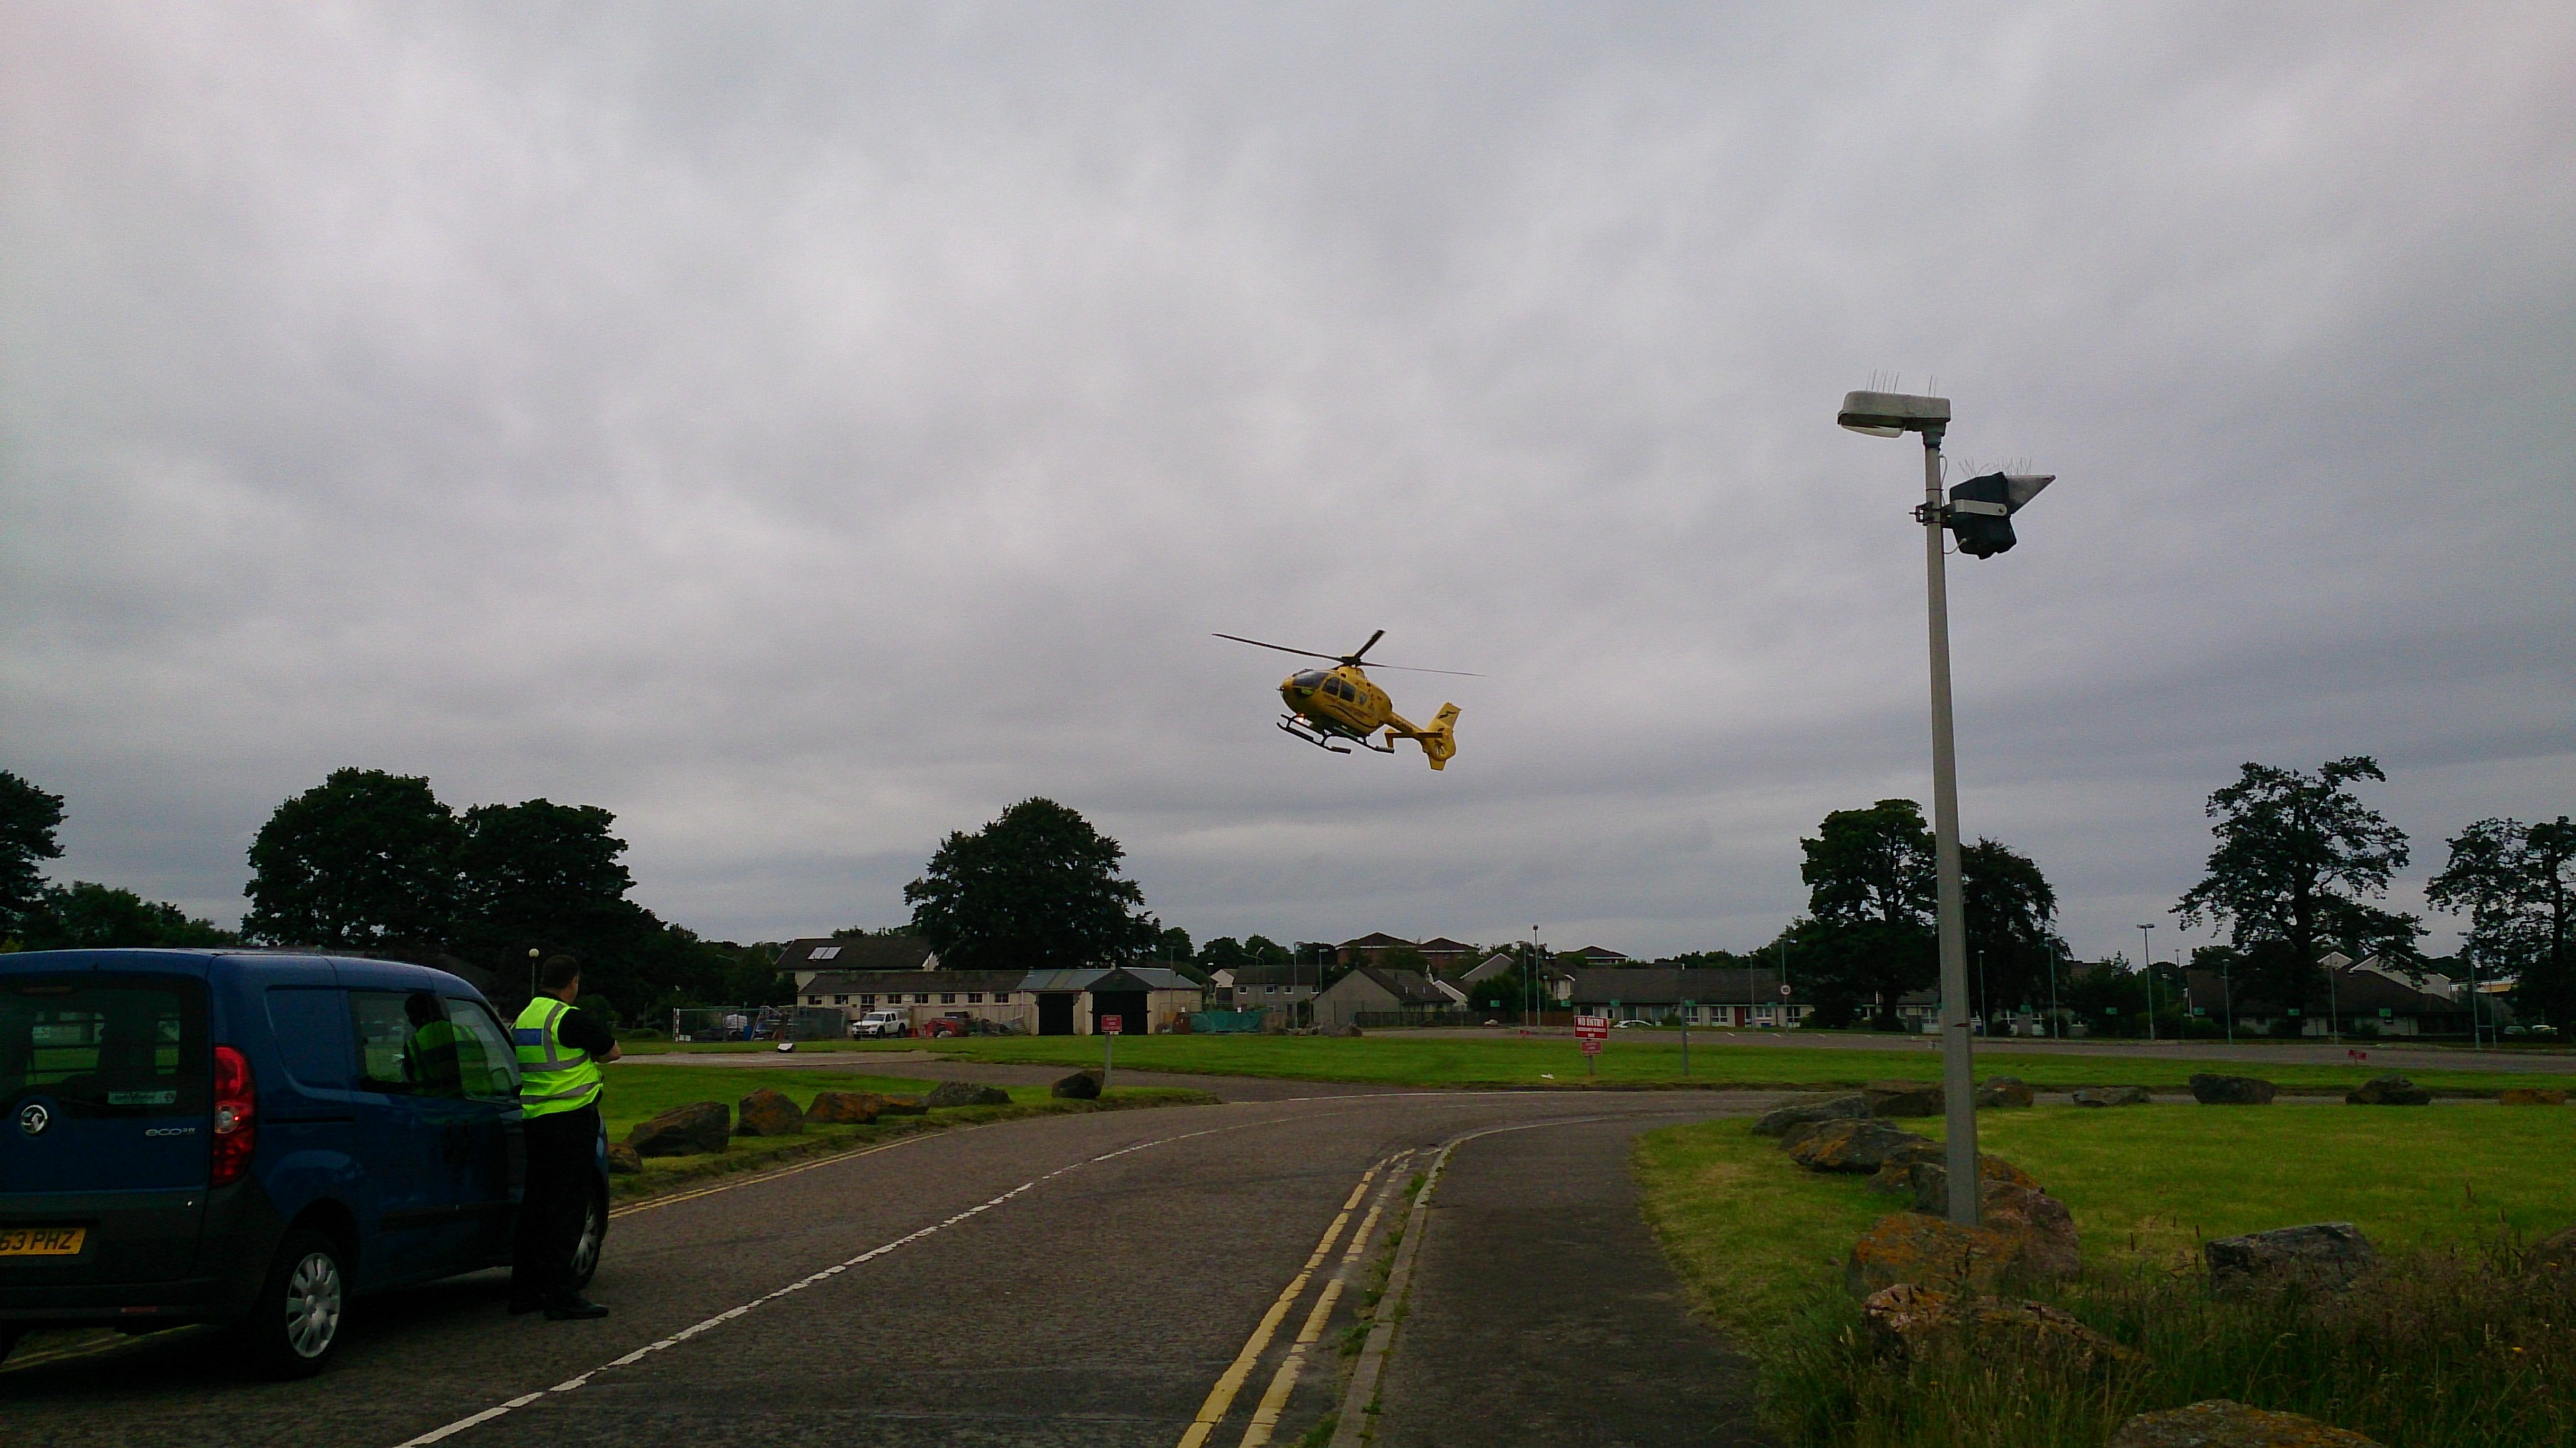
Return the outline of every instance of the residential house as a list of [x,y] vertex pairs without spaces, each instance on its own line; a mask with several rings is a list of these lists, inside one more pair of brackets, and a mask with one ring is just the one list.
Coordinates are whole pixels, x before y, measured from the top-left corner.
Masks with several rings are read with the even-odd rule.
[[1673,1016],[1691,1024],[1757,1028],[1800,1024],[1813,1011],[1813,1004],[1793,994],[1783,997],[1777,968],[1708,968],[1634,967],[1621,969],[1578,969],[1568,974],[1562,999],[1580,1014],[1608,1015],[1617,1020],[1660,1021]]
[[1475,955],[1475,946],[1445,937],[1434,937],[1417,943],[1414,948],[1429,962],[1434,975],[1449,975]]
[[1131,966],[1036,971],[919,969],[911,972],[815,973],[799,991],[800,1005],[843,1008],[854,1016],[872,1010],[901,1008],[913,1012],[917,1021],[925,1016],[956,1015],[983,1019],[1034,1035],[1081,1035],[1095,1033],[1102,1017],[1118,1015],[1127,1034],[1169,1031],[1173,1020],[1204,1007],[1202,987],[1170,969]]
[[2375,956],[2356,962],[2336,951],[2320,960],[2321,971],[2303,1000],[2295,1005],[2267,998],[2232,975],[2195,969],[2185,971],[2185,1009],[2215,1026],[2231,1022],[2236,1034],[2295,1034],[2311,1037],[2354,1034],[2408,1037],[2471,1035],[2473,999],[2479,1027],[2509,1025],[2511,1015],[2503,1002],[2467,992],[2460,982],[2429,972],[2420,983],[2404,970]]
[[1380,932],[1374,932],[1368,935],[1340,943],[1336,948],[1336,963],[1343,966],[1376,965],[1389,953],[1398,949],[1416,949],[1414,942]]
[[1456,978],[1459,985],[1471,987],[1486,980],[1521,969],[1524,956],[1510,951],[1495,951]]
[[1631,964],[1631,957],[1619,952],[1598,946],[1587,946],[1570,951],[1558,953],[1558,958],[1564,960],[1570,965],[1593,968],[1619,968]]
[[1361,1025],[1363,1015],[1382,1018],[1390,1016],[1419,1017],[1459,1011],[1465,1004],[1465,992],[1415,971],[1392,970],[1372,965],[1360,965],[1314,997],[1314,1018],[1319,1025]]
[[1309,964],[1282,966],[1246,966],[1221,968],[1210,975],[1209,1008],[1234,1010],[1277,1009],[1287,1012],[1292,1019],[1304,1015],[1303,1007],[1315,997],[1322,966]]
[[850,938],[808,938],[791,941],[781,952],[777,969],[793,975],[799,996],[809,993],[807,985],[813,976],[828,972],[836,973],[936,969],[937,963],[928,942],[914,936],[867,936]]

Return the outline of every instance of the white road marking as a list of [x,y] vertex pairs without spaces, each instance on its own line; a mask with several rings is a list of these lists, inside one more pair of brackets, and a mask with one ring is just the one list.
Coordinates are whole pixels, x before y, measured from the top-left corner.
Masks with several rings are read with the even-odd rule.
[[801,1291],[1000,1206],[1050,1180],[1083,1167],[1105,1162],[1148,1148],[1218,1133],[1231,1128],[1215,1128],[1146,1141],[1062,1166],[974,1206],[715,1315],[547,1389],[524,1394],[404,1441],[396,1448],[421,1448],[554,1395],[576,1391],[600,1374],[634,1364],[742,1316],[759,1307]]

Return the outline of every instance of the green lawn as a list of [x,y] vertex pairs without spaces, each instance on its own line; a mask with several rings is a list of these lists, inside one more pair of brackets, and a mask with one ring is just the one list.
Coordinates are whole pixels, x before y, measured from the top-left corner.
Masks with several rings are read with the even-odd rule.
[[[1121,1038],[1115,1049],[1119,1066],[1187,1073],[1432,1086],[1722,1085],[1805,1088],[1889,1078],[1938,1079],[1938,1054],[1923,1040],[1881,1051],[1770,1044],[1779,1037],[1752,1038],[1693,1032],[1689,1076],[1684,1076],[1678,1031],[1614,1031],[1591,1076],[1573,1040],[1496,1035],[1490,1038],[1425,1037],[1393,1031],[1356,1038],[1268,1035],[1159,1035]],[[2286,1088],[2343,1091],[2379,1073],[2370,1065],[2253,1065],[2164,1058],[1998,1053],[1982,1057],[1980,1075],[2012,1074],[2050,1090],[2112,1083],[2178,1089],[2198,1070],[2255,1073]],[[945,1058],[1076,1067],[1100,1064],[1101,1037],[1014,1037],[847,1044],[853,1056],[876,1050],[929,1050]],[[2488,1092],[2557,1078],[2459,1070],[2411,1072],[2417,1082],[2440,1091]]]
[[[2171,1105],[2102,1109],[2051,1107],[1979,1114],[1980,1148],[2024,1167],[2072,1210],[2091,1266],[2176,1261],[2211,1237],[2321,1220],[2351,1220],[2384,1249],[2463,1242],[2505,1228],[2529,1239],[2576,1222],[2576,1108],[2511,1108],[2464,1102],[2423,1108],[2374,1108],[2318,1105],[2230,1108]],[[1794,1323],[1816,1295],[1838,1292],[1849,1245],[1873,1220],[1904,1203],[1865,1191],[1862,1177],[1806,1173],[1740,1118],[1669,1128],[1642,1136],[1636,1155],[1647,1216],[1705,1310],[1734,1339],[1754,1348]],[[1934,1119],[1896,1123],[1936,1139],[1944,1133]]]
[[[1005,1088],[1012,1099],[1009,1106],[942,1108],[919,1117],[888,1117],[868,1126],[807,1125],[801,1135],[782,1138],[735,1138],[726,1152],[647,1159],[643,1173],[612,1178],[618,1200],[650,1195],[697,1179],[749,1170],[799,1157],[849,1149],[920,1132],[1023,1117],[1176,1105],[1211,1104],[1217,1099],[1196,1091],[1118,1086],[1091,1102],[1053,1099],[1045,1086]],[[893,1095],[923,1095],[939,1084],[932,1081],[831,1070],[637,1063],[607,1065],[601,1108],[610,1141],[623,1141],[635,1125],[673,1107],[707,1100],[737,1108],[740,1099],[761,1088],[779,1089],[804,1109],[821,1091],[862,1091]]]

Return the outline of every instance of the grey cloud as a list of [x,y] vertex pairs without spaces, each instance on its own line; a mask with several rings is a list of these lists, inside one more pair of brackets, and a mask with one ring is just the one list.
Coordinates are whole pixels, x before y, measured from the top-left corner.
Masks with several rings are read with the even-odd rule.
[[[1953,566],[1967,826],[2029,848],[2060,881],[2078,946],[2107,950],[2189,883],[2206,843],[2199,801],[2240,762],[2378,752],[2422,865],[2470,818],[2572,807],[2569,366],[2576,336],[2576,24],[2560,9],[1958,6],[1888,38],[1883,8],[958,6],[19,8],[0,16],[0,426],[2,765],[72,794],[67,870],[235,912],[243,842],[277,800],[346,762],[430,773],[450,800],[574,798],[618,810],[647,902],[710,933],[748,938],[900,917],[899,888],[940,836],[1035,791],[1067,799],[1125,840],[1156,907],[1196,931],[1583,936],[1636,951],[1757,942],[1800,904],[1794,839],[1829,808],[1926,790],[1914,454],[1834,430],[1832,402],[1880,368],[1956,396],[1960,460],[2026,459],[2061,476],[2006,559]],[[1386,657],[1490,677],[1386,676],[1404,707],[1464,706],[1460,763],[1325,758],[1269,729],[1277,665],[1210,629],[1339,649],[1384,626]]]

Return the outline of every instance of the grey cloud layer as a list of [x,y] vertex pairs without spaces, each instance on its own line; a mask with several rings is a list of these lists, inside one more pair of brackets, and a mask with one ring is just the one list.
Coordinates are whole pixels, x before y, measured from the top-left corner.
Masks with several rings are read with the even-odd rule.
[[[1154,904],[1195,931],[1583,936],[1637,951],[1757,941],[1800,902],[1794,841],[1825,809],[1925,790],[1912,449],[1834,431],[1833,400],[1880,368],[1953,394],[1962,461],[2026,459],[2061,476],[2007,559],[1953,568],[1969,827],[2030,849],[2061,883],[2078,946],[2107,950],[2186,885],[2206,845],[2198,802],[2240,762],[2377,752],[2422,860],[2473,817],[2574,809],[2568,404],[2576,330],[2576,25],[2562,9],[1967,7],[1874,45],[1883,9],[958,7],[13,9],[1,14],[0,510],[6,510],[0,763],[72,794],[69,871],[236,911],[243,843],[276,800],[345,762],[430,773],[453,802],[549,795],[617,809],[649,904],[713,934],[752,937],[885,920],[936,837],[1035,791],[1073,802],[1127,841]],[[1206,639],[1212,628],[1338,649],[1386,626],[1385,656],[1491,677],[1387,676],[1405,707],[1464,706],[1460,764],[1323,757],[1268,728],[1275,659]]]

